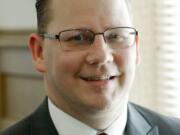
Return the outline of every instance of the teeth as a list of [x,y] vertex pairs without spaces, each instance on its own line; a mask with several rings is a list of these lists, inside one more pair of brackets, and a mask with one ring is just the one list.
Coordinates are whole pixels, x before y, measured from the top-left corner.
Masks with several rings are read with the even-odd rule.
[[108,80],[112,77],[110,76],[106,75],[108,76],[95,76],[84,78],[85,80],[90,81],[104,80]]

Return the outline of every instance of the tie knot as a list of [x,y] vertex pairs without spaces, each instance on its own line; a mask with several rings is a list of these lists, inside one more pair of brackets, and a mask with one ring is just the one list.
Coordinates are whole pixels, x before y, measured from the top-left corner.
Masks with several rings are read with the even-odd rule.
[[109,135],[103,132],[97,134],[100,135]]

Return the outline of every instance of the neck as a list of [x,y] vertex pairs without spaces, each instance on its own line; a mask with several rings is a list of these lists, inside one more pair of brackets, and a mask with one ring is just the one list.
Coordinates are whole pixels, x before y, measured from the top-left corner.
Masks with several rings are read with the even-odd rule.
[[122,102],[117,105],[113,107],[108,108],[103,110],[97,110],[99,111],[92,110],[90,111],[86,109],[83,109],[83,110],[78,107],[68,106],[61,106],[61,103],[59,101],[53,100],[57,98],[53,98],[49,96],[49,97],[55,106],[59,108],[66,113],[77,119],[82,122],[91,127],[98,130],[104,130],[111,126],[112,123],[118,119],[118,118],[123,117],[127,115],[127,102]]
[[123,105],[125,106],[117,107],[115,108],[117,109],[112,110],[104,111],[97,113],[97,112],[89,116],[85,116],[84,118],[80,117],[76,119],[78,119],[91,127],[98,130],[106,130],[108,128],[119,118],[125,117],[127,114],[127,105]]

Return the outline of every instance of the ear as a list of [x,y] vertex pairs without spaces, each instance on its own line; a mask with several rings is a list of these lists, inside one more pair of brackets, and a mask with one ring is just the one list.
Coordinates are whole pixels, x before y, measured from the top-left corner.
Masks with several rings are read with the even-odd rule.
[[33,62],[36,68],[39,72],[45,72],[46,70],[44,61],[43,52],[43,45],[42,47],[43,42],[42,39],[39,35],[35,34],[31,34],[29,37],[28,44],[28,46],[31,52]]
[[140,63],[140,59],[139,46],[139,38],[137,34],[136,37],[136,41],[135,39],[136,47],[136,64],[139,65]]

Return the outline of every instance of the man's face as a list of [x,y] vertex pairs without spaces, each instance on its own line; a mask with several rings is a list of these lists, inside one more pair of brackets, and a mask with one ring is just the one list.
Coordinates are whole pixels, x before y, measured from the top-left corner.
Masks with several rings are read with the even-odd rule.
[[[45,78],[49,97],[60,107],[64,109],[70,110],[69,108],[77,109],[84,111],[103,111],[111,109],[120,105],[124,102],[127,102],[130,87],[134,76],[136,61],[137,50],[135,45],[129,48],[116,50],[111,49],[104,40],[102,35],[98,35],[89,49],[86,50],[66,51],[61,48],[57,40],[53,40],[45,39],[43,45],[43,52],[45,72]],[[63,30],[69,29],[82,28],[89,29],[95,32],[102,32],[108,28],[126,26],[131,26],[131,22],[126,4],[124,0],[57,0],[53,0],[50,7],[52,11],[52,18],[46,32],[56,34]]]

